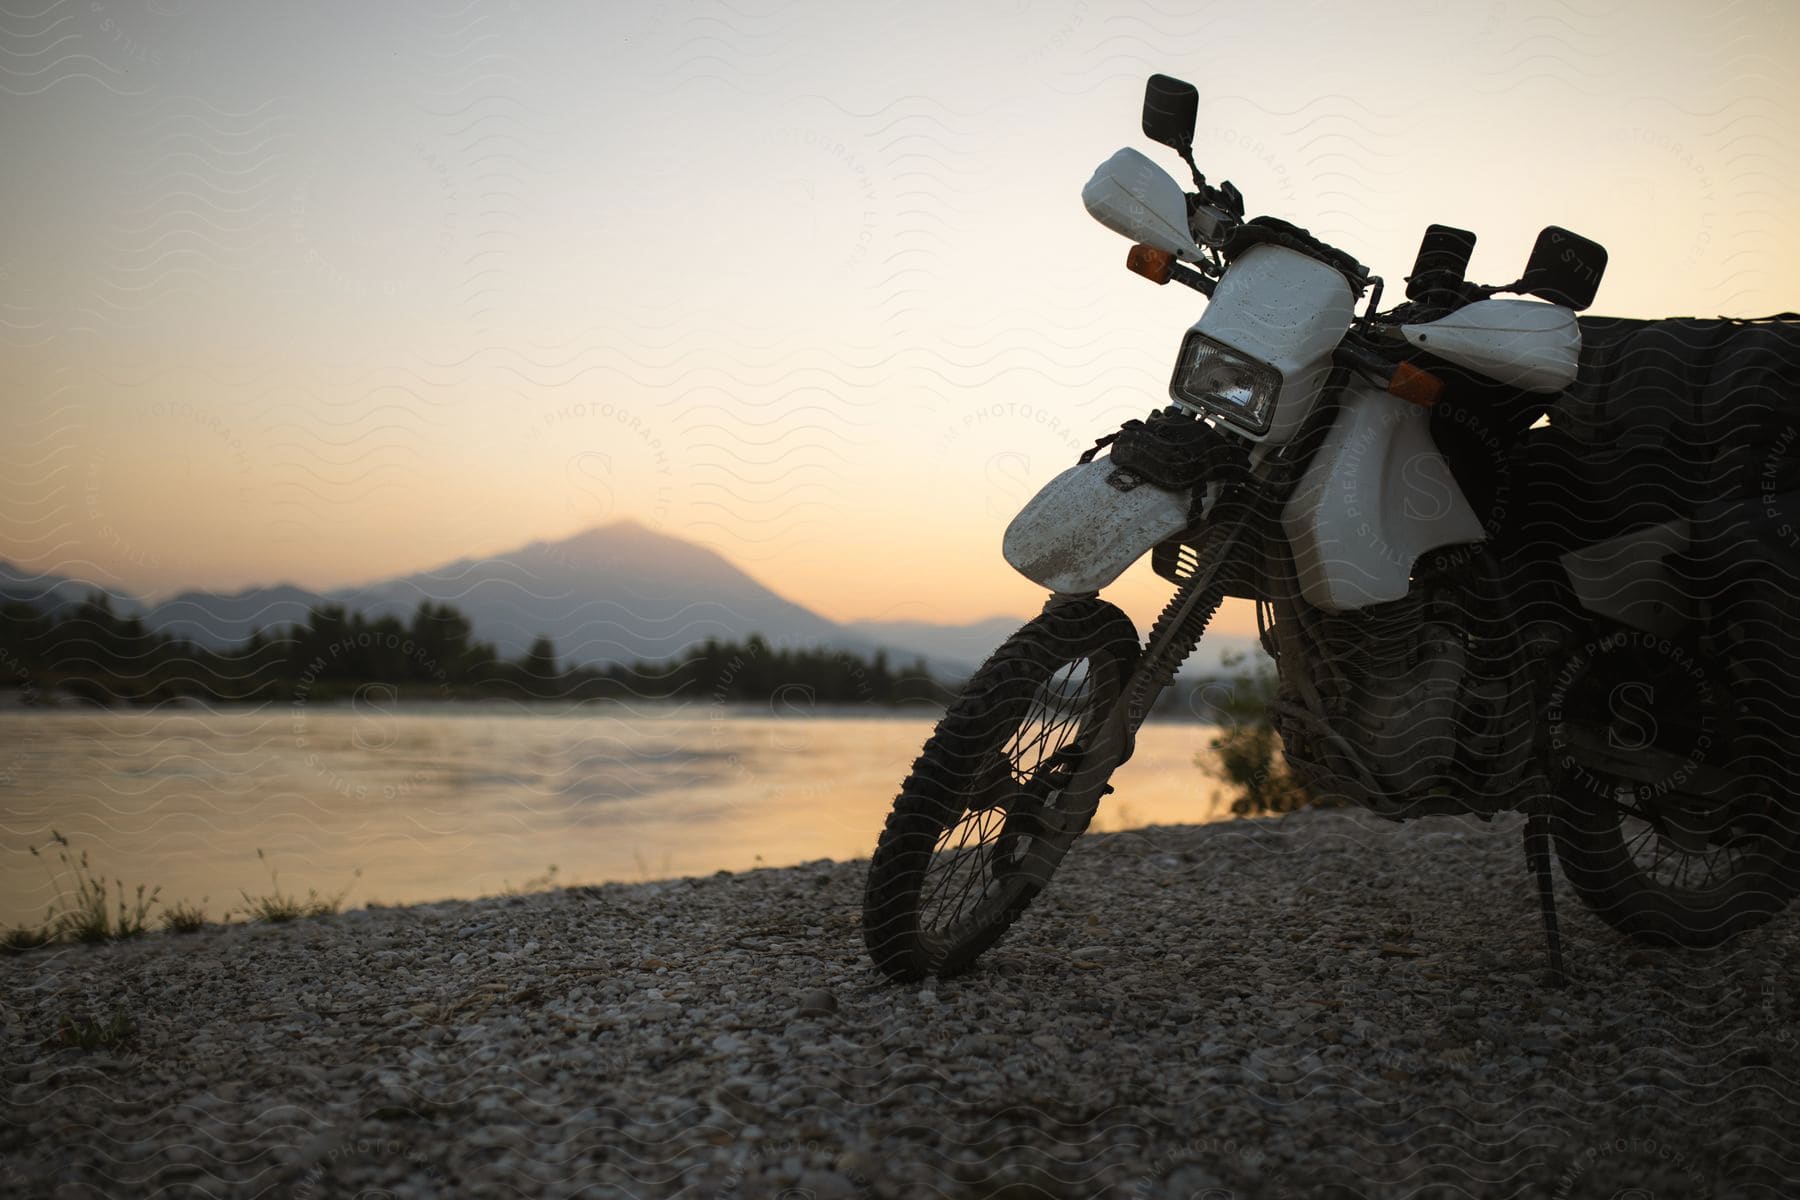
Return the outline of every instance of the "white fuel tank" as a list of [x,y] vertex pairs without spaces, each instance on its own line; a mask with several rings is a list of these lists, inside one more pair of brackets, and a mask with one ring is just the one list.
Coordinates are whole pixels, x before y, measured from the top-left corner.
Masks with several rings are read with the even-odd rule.
[[1409,592],[1412,569],[1419,556],[1435,548],[1484,539],[1484,530],[1429,432],[1429,410],[1408,403],[1360,380],[1346,387],[1335,422],[1284,509],[1282,518],[1306,601],[1330,613],[1360,609],[1404,597]]
[[1567,388],[1576,378],[1581,346],[1580,328],[1573,311],[1559,305],[1525,299],[1486,299],[1469,305],[1437,321],[1402,326],[1401,333],[1410,344],[1497,381],[1532,392],[1553,393]]

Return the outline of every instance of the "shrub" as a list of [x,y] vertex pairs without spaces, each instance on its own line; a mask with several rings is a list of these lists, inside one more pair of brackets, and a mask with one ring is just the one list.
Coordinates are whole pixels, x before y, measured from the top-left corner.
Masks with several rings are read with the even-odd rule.
[[[1195,761],[1235,790],[1229,808],[1236,817],[1281,814],[1321,804],[1291,773],[1282,754],[1280,737],[1268,718],[1268,706],[1275,698],[1279,680],[1273,664],[1265,661],[1240,672],[1232,681],[1230,702],[1224,706],[1228,721]],[[1244,655],[1224,659],[1226,667],[1242,667]]]

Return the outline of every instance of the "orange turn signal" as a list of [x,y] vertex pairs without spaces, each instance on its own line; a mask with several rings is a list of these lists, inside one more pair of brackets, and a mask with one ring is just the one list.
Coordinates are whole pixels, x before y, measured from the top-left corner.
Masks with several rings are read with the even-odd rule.
[[1126,264],[1128,269],[1160,285],[1168,283],[1173,275],[1174,257],[1172,253],[1142,244],[1134,244],[1129,250]]
[[1410,403],[1423,407],[1430,407],[1436,403],[1443,389],[1443,381],[1431,373],[1406,363],[1401,363],[1395,370],[1386,387],[1387,392]]

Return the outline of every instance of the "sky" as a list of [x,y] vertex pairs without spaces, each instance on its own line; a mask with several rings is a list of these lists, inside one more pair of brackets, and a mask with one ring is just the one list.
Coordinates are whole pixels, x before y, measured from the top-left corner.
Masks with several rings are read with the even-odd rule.
[[[1181,169],[1137,129],[1144,77],[1157,70],[1193,80],[1202,96],[1195,155],[1211,179],[1237,182],[1251,207],[1310,227],[1399,286],[1426,223],[1476,230],[1475,279],[1514,279],[1540,227],[1558,223],[1606,244],[1612,256],[1596,312],[1754,315],[1800,308],[1800,5],[1776,3],[1100,4],[573,3],[271,4],[199,0],[9,0],[0,11],[0,558],[149,594],[289,581],[316,589],[378,579],[627,518],[713,547],[782,593],[832,618],[956,621],[1035,611],[1043,596],[1000,559],[1000,536],[1015,510],[1098,436],[1164,403],[1171,355],[1204,301],[1123,272],[1124,242],[1085,216],[1078,193],[1095,165],[1126,144]],[[1167,589],[1139,566],[1115,590],[1142,621]]]

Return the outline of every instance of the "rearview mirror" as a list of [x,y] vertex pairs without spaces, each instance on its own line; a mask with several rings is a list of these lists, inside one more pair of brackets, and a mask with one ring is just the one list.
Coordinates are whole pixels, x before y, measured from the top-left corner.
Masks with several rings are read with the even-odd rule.
[[1191,84],[1162,74],[1153,74],[1146,83],[1141,127],[1146,136],[1187,156],[1191,151],[1197,116],[1198,90]]
[[1535,244],[1524,273],[1515,290],[1579,311],[1592,304],[1608,260],[1607,252],[1601,245],[1565,229],[1551,225],[1541,232]]
[[1476,239],[1474,232],[1432,223],[1425,232],[1411,273],[1407,278],[1406,296],[1410,299],[1418,299],[1435,291],[1455,289],[1464,282]]

